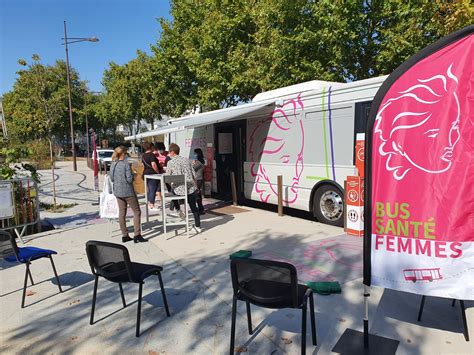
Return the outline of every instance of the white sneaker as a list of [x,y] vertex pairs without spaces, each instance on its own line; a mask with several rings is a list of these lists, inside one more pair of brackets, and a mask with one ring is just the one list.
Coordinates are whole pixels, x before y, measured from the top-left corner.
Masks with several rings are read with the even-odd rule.
[[193,227],[195,231],[199,234],[203,232],[203,229],[200,227],[195,226]]

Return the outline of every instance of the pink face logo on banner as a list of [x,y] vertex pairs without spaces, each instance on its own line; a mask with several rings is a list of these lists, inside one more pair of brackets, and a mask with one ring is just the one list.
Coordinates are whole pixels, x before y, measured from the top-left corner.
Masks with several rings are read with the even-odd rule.
[[473,295],[471,284],[474,277],[473,265],[474,259],[473,199],[474,173],[473,167],[474,147],[473,95],[474,81],[473,64],[474,35],[459,37],[449,44],[447,38],[428,48],[399,67],[385,83],[372,109],[376,110],[369,156],[371,169],[368,178],[371,198],[370,205],[370,235],[367,240],[370,252],[370,273],[364,273],[364,283],[420,294],[440,297],[472,299]]
[[[286,101],[282,107],[273,111],[270,117],[264,119],[258,123],[251,134],[249,141],[249,154],[252,162],[250,173],[255,179],[255,190],[259,195],[261,202],[267,202],[271,196],[277,197],[277,176],[268,172],[264,163],[265,156],[277,157],[280,162],[285,165],[289,165],[293,167],[293,174],[290,187],[284,192],[283,202],[289,204],[294,203],[298,197],[298,188],[301,175],[303,170],[304,130],[303,123],[296,111],[304,109],[304,105],[299,95],[297,98]],[[266,130],[270,126],[268,132],[273,132],[260,138],[258,134],[261,130]],[[294,141],[287,142],[285,136],[293,137]],[[284,181],[285,185],[289,183]]]
[[[376,116],[375,131],[381,141],[377,152],[386,159],[385,166],[396,180],[401,180],[412,170],[418,170],[430,174],[440,174],[449,170],[456,153],[455,147],[460,138],[459,125],[461,118],[461,111],[457,91],[458,79],[453,73],[453,63],[448,68],[435,75],[425,78],[414,79],[408,84],[406,89],[399,91],[382,104]],[[447,119],[439,119],[447,116],[448,120],[447,124],[440,125]]]

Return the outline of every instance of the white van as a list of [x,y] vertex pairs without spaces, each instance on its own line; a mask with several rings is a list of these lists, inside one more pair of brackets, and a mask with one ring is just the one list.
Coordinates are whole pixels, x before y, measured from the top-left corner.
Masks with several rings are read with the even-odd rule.
[[357,133],[363,133],[372,100],[386,77],[378,77],[349,83],[339,83],[319,81],[312,81],[258,94],[250,103],[214,111],[188,116],[173,120],[166,127],[126,138],[131,139],[161,134],[165,134],[165,144],[173,142],[181,146],[181,155],[193,158],[196,147],[202,149],[212,169],[212,174],[208,186],[217,197],[228,198],[231,193],[230,172],[235,172],[238,196],[264,203],[277,204],[277,175],[283,175],[283,204],[288,207],[311,212],[321,223],[343,226],[343,183],[347,176],[355,174],[355,138]]

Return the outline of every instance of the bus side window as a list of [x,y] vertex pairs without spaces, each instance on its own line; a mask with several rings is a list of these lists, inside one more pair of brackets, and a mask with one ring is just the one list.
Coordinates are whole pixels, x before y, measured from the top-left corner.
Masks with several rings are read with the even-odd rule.
[[355,166],[355,153],[356,137],[357,133],[365,133],[365,129],[367,124],[367,121],[370,110],[370,108],[372,101],[361,102],[355,103],[355,110],[354,129],[353,152],[353,163]]

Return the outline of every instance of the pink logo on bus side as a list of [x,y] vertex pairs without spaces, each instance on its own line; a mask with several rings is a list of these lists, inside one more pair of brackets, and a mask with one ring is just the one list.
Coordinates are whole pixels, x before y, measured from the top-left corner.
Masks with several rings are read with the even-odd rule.
[[[264,161],[266,156],[276,156],[281,164],[287,165],[293,167],[293,174],[290,187],[284,193],[283,202],[288,205],[294,203],[298,197],[298,189],[300,180],[304,167],[303,159],[304,143],[304,127],[300,115],[296,112],[305,108],[299,94],[297,98],[286,101],[282,107],[276,109],[266,118],[258,122],[255,127],[250,136],[249,143],[249,156],[252,161],[250,171],[251,175],[255,178],[254,188],[262,202],[268,202],[269,198],[278,196],[276,181],[278,176],[267,171]],[[291,136],[294,140],[291,144],[286,141],[286,136]],[[284,181],[283,185],[289,185],[288,181]],[[266,129],[269,125],[268,134],[266,134]],[[263,137],[258,134],[265,133]]]

